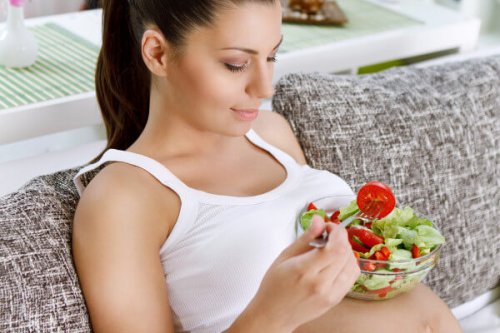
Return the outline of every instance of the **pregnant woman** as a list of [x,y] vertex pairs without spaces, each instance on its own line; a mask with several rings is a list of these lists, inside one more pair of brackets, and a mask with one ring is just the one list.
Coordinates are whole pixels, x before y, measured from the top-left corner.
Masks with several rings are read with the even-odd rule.
[[[273,67],[282,40],[280,0],[104,0],[103,5],[103,42],[96,73],[97,94],[108,137],[108,147],[75,178],[81,197],[74,219],[73,253],[94,332],[361,332],[440,332],[453,333],[461,331],[446,305],[426,287],[419,286],[407,294],[382,302],[369,302],[349,299],[344,297],[360,273],[344,229],[315,217],[310,228],[297,239],[294,231],[297,214],[306,202],[320,196],[353,194],[347,183],[334,174],[307,166],[301,149],[286,121],[275,113],[258,111],[262,100],[272,97]],[[325,230],[330,234],[327,246],[318,250],[309,244]],[[85,188],[83,178],[89,172],[98,173]]]

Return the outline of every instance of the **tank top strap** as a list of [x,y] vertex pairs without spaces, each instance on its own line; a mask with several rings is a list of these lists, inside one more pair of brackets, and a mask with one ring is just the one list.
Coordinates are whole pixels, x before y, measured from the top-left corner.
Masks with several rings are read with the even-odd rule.
[[248,140],[258,147],[267,151],[268,152],[289,171],[296,167],[300,166],[293,157],[292,157],[287,153],[283,151],[275,146],[270,144],[261,137],[252,129],[247,132],[246,136]]
[[198,214],[199,203],[195,196],[191,194],[188,187],[183,183],[163,165],[157,161],[153,159],[143,155],[127,151],[113,149],[109,149],[104,154],[99,161],[84,167],[76,174],[73,180],[81,196],[85,186],[82,181],[82,176],[86,173],[96,169],[104,164],[108,162],[121,162],[136,166],[144,170],[150,174],[161,183],[173,191],[179,196],[181,204],[178,217],[174,227],[166,242],[164,243],[160,252],[166,251],[182,237],[187,231]]
[[214,194],[191,188],[174,175],[167,167],[155,160],[147,156],[127,151],[112,149],[107,150],[98,162],[89,165],[82,168],[74,178],[74,182],[80,195],[83,192],[85,185],[82,178],[83,175],[96,169],[108,162],[122,162],[139,167],[151,174],[155,179],[175,192],[180,197],[181,201],[198,202],[203,202],[213,204],[247,204],[269,200],[279,195],[295,182],[300,171],[301,166],[289,155],[283,151],[262,139],[252,128],[244,135],[252,144],[266,151],[282,165],[287,170],[287,176],[284,182],[274,189],[265,193],[248,197],[238,197]]
[[81,178],[82,175],[95,169],[108,162],[121,162],[136,166],[146,171],[161,183],[170,188],[182,198],[183,195],[186,191],[185,185],[163,165],[157,161],[153,159],[143,155],[127,151],[112,149],[108,149],[103,155],[100,160],[95,163],[83,167],[74,177],[74,182],[80,195],[83,191],[85,186]]

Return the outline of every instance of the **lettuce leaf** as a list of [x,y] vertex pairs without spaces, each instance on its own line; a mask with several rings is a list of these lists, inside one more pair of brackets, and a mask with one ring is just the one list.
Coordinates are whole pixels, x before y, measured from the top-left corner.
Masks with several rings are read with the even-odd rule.
[[[445,243],[445,240],[438,230],[433,227],[433,223],[429,220],[424,218],[418,217],[410,207],[406,207],[403,209],[395,208],[389,215],[379,220],[375,220],[372,225],[372,229],[376,234],[380,235],[386,239],[400,239],[405,249],[410,250],[414,244],[419,247],[422,254],[428,253],[436,246]],[[393,244],[387,244],[389,248]]]
[[355,214],[359,211],[359,209],[357,205],[356,200],[352,200],[347,207],[340,208],[340,213],[338,217],[340,221],[342,221],[351,216]]
[[[385,271],[390,274],[372,274],[368,276],[367,277],[363,282],[362,284],[366,289],[371,290],[376,290],[384,288],[389,286],[392,281],[394,280],[394,274],[393,276],[391,271]],[[382,272],[386,270],[384,270],[380,270],[376,272]]]
[[309,227],[311,223],[312,218],[314,215],[318,215],[324,218],[326,216],[326,212],[324,209],[320,209],[316,210],[313,209],[306,212],[301,215],[301,219],[300,222],[303,229],[303,230],[307,230]]

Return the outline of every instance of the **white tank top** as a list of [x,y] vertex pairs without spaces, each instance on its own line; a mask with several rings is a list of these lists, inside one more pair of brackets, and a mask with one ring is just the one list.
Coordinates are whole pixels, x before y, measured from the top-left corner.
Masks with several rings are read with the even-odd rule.
[[164,271],[176,332],[211,333],[225,331],[246,307],[255,294],[266,271],[278,255],[296,239],[296,217],[308,202],[329,195],[338,195],[348,202],[355,195],[345,181],[330,172],[317,170],[305,165],[300,165],[289,155],[264,141],[251,129],[245,136],[250,142],[271,154],[286,169],[287,177],[283,183],[266,193],[247,197],[239,197],[213,194],[188,187],[162,164],[148,157],[131,152],[109,149],[98,162],[82,169],[74,178],[80,194],[84,187],[79,176],[107,162],[124,162],[144,169],[160,182],[178,194],[181,202],[179,217],[170,235],[161,248],[160,255]]

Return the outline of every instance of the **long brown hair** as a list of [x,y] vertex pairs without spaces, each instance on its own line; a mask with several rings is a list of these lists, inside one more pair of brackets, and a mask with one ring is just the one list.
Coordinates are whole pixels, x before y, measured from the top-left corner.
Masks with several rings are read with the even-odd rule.
[[279,0],[103,0],[103,28],[102,45],[98,59],[95,78],[96,88],[96,93],[107,134],[107,145],[105,149],[95,160],[99,159],[106,149],[112,148],[125,150],[138,138],[144,128],[148,119],[151,76],[142,59],[140,47],[142,36],[148,24],[152,24],[159,28],[169,43],[175,48],[179,48],[183,45],[187,33],[196,27],[209,25],[213,22],[217,10],[230,7],[245,2],[258,2],[272,4]]

